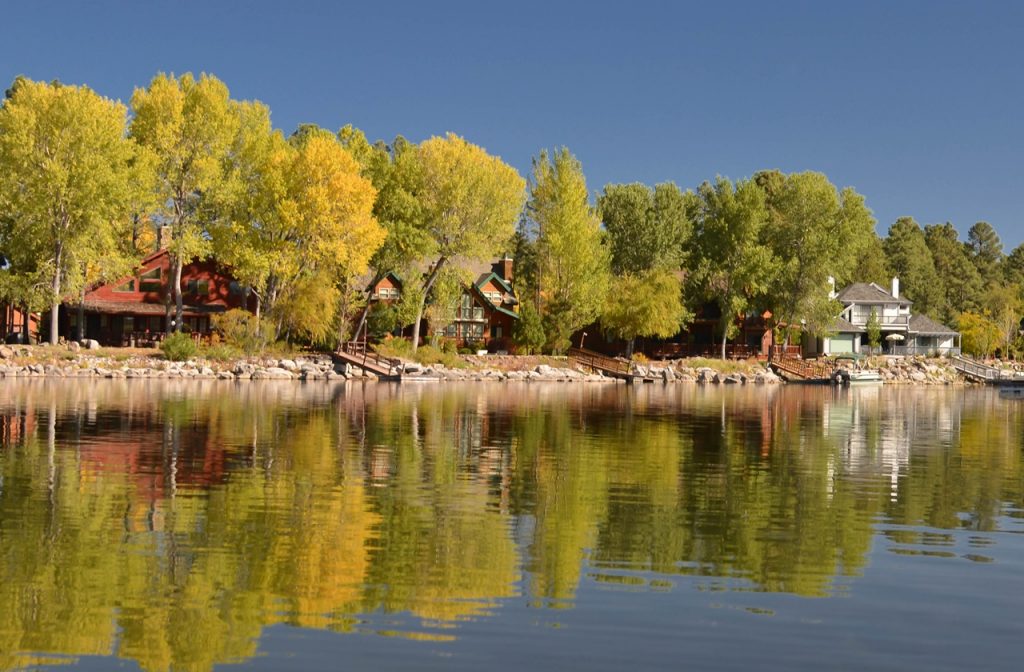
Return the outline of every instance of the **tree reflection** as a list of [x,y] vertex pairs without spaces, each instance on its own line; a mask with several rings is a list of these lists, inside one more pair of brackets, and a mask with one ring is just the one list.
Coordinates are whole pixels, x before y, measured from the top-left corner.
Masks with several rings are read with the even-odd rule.
[[1021,507],[1024,478],[1020,455],[1024,412],[991,394],[958,390],[707,389],[690,386],[493,385],[421,387],[122,381],[7,381],[0,394],[0,670],[62,661],[48,656],[114,655],[136,660],[145,670],[200,670],[253,656],[263,628],[278,623],[350,633],[374,613],[400,615],[422,636],[492,612],[519,595],[531,606],[570,608],[582,581],[689,575],[807,596],[833,595],[841,578],[863,573],[878,520],[906,527],[997,529],[1006,505]]

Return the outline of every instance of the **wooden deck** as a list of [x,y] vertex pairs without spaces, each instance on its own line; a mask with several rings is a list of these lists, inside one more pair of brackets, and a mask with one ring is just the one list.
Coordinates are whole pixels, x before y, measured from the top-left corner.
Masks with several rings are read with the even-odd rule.
[[401,379],[400,369],[401,361],[383,356],[369,349],[365,341],[353,341],[344,343],[332,356],[335,360],[355,366],[385,379]]
[[581,348],[570,348],[568,356],[571,363],[611,377],[622,379],[632,382],[633,376],[631,363],[625,360],[606,356],[596,352]]
[[782,356],[772,360],[770,365],[778,375],[788,382],[819,383],[821,384],[832,383],[835,372],[835,362],[820,360],[805,360],[788,356]]
[[1017,387],[1024,386],[1024,376],[1015,375],[1011,372],[979,362],[966,356],[960,355],[949,358],[953,367],[966,378],[974,381],[1001,387]]

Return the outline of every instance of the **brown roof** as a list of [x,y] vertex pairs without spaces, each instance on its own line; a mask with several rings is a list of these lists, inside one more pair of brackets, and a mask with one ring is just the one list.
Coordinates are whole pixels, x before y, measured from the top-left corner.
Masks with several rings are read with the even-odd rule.
[[910,317],[908,329],[909,333],[928,335],[954,335],[959,333],[942,324],[924,315],[916,314]]
[[857,303],[897,303],[903,305],[910,305],[912,302],[904,298],[896,299],[891,293],[874,283],[854,283],[844,288],[838,293],[837,298],[840,302]]
[[[95,300],[88,300],[83,303],[86,311],[107,314],[140,315],[166,315],[166,309],[163,303],[149,303],[125,301]],[[183,305],[183,314],[187,316],[197,316],[226,311],[225,306],[215,305],[203,306]],[[73,306],[78,304],[68,304]]]

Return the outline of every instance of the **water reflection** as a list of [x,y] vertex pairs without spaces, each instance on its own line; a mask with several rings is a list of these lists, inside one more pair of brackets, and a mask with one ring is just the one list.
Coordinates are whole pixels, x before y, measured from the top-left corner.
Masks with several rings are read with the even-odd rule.
[[230,384],[213,381],[4,381],[0,395],[0,670],[61,661],[47,656],[112,655],[135,660],[144,670],[202,669],[255,656],[261,632],[270,624],[439,639],[458,637],[460,622],[494,616],[513,598],[539,608],[572,608],[582,581],[669,591],[677,577],[700,577],[706,588],[784,592],[815,597],[843,593],[864,570],[877,533],[899,554],[958,558],[951,530],[973,530],[967,560],[992,561],[989,533],[1024,510],[1024,472],[1020,464],[1024,422],[1020,404],[983,391],[899,389],[739,388],[494,385],[441,386]]

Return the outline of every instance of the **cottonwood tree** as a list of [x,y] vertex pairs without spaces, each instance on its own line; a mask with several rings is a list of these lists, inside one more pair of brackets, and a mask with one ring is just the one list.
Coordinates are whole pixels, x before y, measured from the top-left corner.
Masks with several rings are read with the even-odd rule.
[[639,274],[626,273],[613,279],[601,317],[601,325],[606,331],[627,342],[626,357],[632,357],[636,337],[656,337],[665,338],[673,336],[690,317],[684,305],[681,283],[673,272],[666,270],[650,270]]
[[840,192],[822,173],[808,172],[783,175],[776,170],[755,175],[754,181],[765,191],[767,205],[770,215],[769,225],[763,229],[763,237],[778,261],[775,279],[771,286],[768,301],[778,324],[791,325],[802,320],[816,329],[827,329],[840,309],[829,296],[826,288],[829,276],[843,285],[854,279],[849,277],[863,248],[869,244],[874,231],[875,221],[860,195],[848,188]]
[[216,215],[213,205],[220,200],[219,194],[228,184],[228,154],[236,138],[239,126],[239,115],[226,87],[220,80],[205,74],[197,79],[189,73],[179,77],[159,73],[145,89],[136,88],[131,101],[133,116],[130,127],[131,137],[154,153],[159,207],[157,213],[158,220],[171,226],[172,241],[168,247],[171,255],[171,277],[168,283],[168,331],[172,330],[171,302],[174,306],[173,330],[178,331],[182,326],[183,300],[181,288],[181,274],[183,265],[211,253],[209,224]]
[[769,247],[761,241],[762,228],[767,224],[769,216],[765,200],[765,193],[754,181],[742,180],[735,184],[719,176],[713,184],[705,182],[697,190],[690,215],[694,228],[691,250],[689,283],[699,297],[716,302],[721,310],[721,357],[725,359],[727,339],[735,335],[737,318],[746,312],[756,298],[764,294],[773,279],[775,260]]
[[413,350],[418,347],[421,322],[426,299],[442,270],[448,265],[463,260],[487,260],[510,241],[523,203],[525,182],[514,169],[481,148],[453,134],[443,137],[433,137],[423,142],[416,150],[422,176],[422,184],[418,198],[422,209],[424,228],[429,238],[429,266],[422,282],[422,294],[414,323]]
[[535,239],[536,266],[534,270],[539,309],[543,317],[549,347],[558,353],[567,350],[572,333],[592,322],[601,311],[609,280],[609,255],[602,241],[599,219],[589,201],[585,178],[579,161],[564,147],[550,155],[544,150],[534,160],[527,211]]
[[131,213],[133,187],[138,181],[134,143],[126,138],[126,110],[123,105],[102,97],[86,87],[37,82],[22,78],[14,83],[0,111],[0,220],[4,223],[3,238],[14,265],[11,274],[22,274],[32,279],[22,289],[45,282],[45,292],[33,291],[33,303],[43,294],[50,309],[49,343],[58,343],[58,311],[63,296],[76,294],[89,278],[88,268],[117,251]]
[[683,192],[673,183],[658,184],[652,189],[641,183],[607,185],[598,199],[598,209],[608,235],[614,273],[643,273],[656,269],[678,269],[684,256],[684,247],[691,233],[691,226],[686,213],[686,202]]

